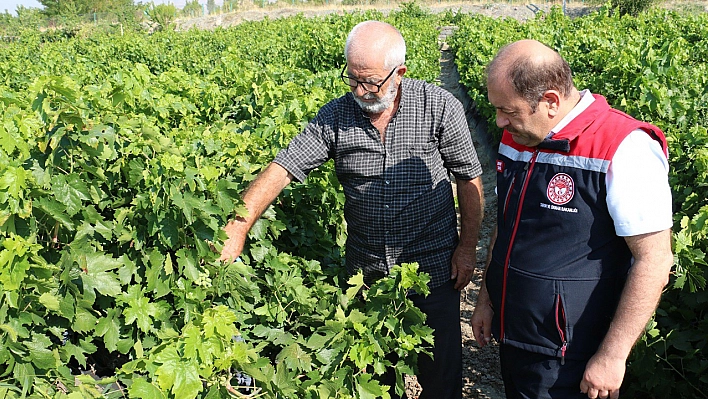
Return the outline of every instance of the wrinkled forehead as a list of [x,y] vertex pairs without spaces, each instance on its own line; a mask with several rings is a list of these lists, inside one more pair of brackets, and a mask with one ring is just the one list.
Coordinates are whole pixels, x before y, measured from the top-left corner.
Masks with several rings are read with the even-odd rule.
[[372,54],[354,54],[347,59],[347,70],[352,73],[380,74],[381,73],[386,74],[389,72],[385,67],[385,57],[382,56],[378,57]]

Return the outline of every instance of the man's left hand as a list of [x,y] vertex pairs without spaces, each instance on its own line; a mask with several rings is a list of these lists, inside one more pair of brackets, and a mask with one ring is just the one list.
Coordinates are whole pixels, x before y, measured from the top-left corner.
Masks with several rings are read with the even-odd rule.
[[460,290],[464,289],[470,281],[473,275],[476,265],[476,246],[468,246],[458,245],[453,255],[451,271],[451,279],[456,279],[455,289]]
[[586,367],[580,386],[581,392],[586,393],[589,399],[603,398],[618,399],[622,382],[624,377],[626,368],[625,359],[618,357],[605,356],[599,353],[590,359]]

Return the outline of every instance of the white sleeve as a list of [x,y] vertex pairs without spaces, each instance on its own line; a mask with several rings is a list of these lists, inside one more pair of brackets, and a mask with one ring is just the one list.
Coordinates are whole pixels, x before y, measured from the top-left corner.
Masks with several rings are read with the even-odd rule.
[[620,145],[610,164],[606,177],[607,195],[607,204],[618,236],[632,236],[665,230],[672,226],[672,203],[671,192],[668,180],[668,162],[659,143],[644,132],[638,130],[629,134]]

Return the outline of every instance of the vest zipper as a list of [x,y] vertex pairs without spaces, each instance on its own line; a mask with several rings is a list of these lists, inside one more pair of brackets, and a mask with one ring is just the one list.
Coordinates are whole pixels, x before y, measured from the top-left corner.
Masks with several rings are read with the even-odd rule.
[[521,210],[527,187],[530,179],[529,178],[533,170],[539,150],[537,148],[523,169],[526,171],[519,196],[517,207],[516,217],[513,224],[512,233],[510,238],[504,263],[502,293],[500,315],[500,342],[503,342],[505,338],[505,310],[506,294],[508,271],[511,253],[521,214]]
[[512,181],[507,192],[506,197],[506,198],[503,210],[503,220],[506,221],[506,217],[509,203],[511,194],[515,185],[516,179],[516,174],[512,177]]

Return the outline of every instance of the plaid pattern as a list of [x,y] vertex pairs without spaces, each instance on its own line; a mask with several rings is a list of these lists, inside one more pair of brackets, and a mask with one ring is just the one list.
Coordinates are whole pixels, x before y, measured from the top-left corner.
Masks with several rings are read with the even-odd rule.
[[418,262],[421,270],[431,275],[431,289],[449,281],[452,254],[458,241],[456,215],[449,172],[462,181],[481,176],[482,171],[471,138],[461,103],[445,90],[425,82],[403,78],[402,83],[402,96],[398,110],[386,129],[385,146],[381,141],[379,133],[349,93],[326,104],[300,134],[294,138],[286,149],[281,150],[274,161],[292,173],[298,181],[303,181],[309,172],[330,159],[334,159],[337,175],[346,195],[345,216],[348,231],[346,261],[348,271],[352,273],[361,268],[369,282],[388,274],[390,267],[399,263]]

